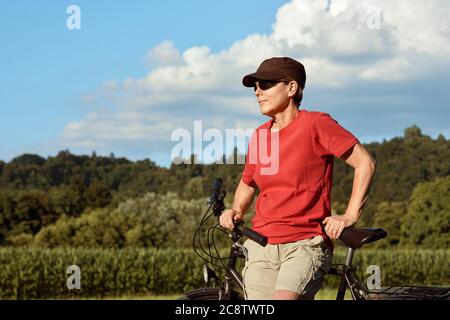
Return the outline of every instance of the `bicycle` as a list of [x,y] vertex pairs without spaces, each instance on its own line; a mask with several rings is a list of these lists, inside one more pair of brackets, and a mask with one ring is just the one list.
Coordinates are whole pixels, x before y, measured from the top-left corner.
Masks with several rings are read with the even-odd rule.
[[[244,226],[242,222],[236,222],[234,228],[229,235],[232,241],[229,256],[224,258],[220,257],[214,238],[214,231],[218,230],[225,232],[218,222],[207,230],[207,251],[203,246],[200,238],[199,247],[195,242],[202,229],[210,218],[214,217],[218,219],[225,207],[223,201],[227,193],[222,188],[222,179],[215,179],[213,186],[213,191],[208,201],[209,205],[198,226],[193,238],[193,245],[195,253],[206,262],[203,269],[204,278],[206,285],[213,279],[213,286],[191,290],[185,293],[181,299],[190,300],[244,300],[244,286],[242,277],[236,267],[238,259],[246,259],[246,249],[241,243],[244,235],[263,246],[267,245],[267,238],[253,230]],[[380,228],[361,228],[351,227],[344,229],[339,239],[348,249],[345,264],[333,264],[327,274],[341,277],[335,300],[343,300],[348,289],[353,300],[450,300],[450,288],[444,287],[411,286],[389,287],[369,290],[366,285],[359,280],[356,274],[357,267],[353,266],[352,263],[355,251],[365,245],[382,239],[387,236],[387,232]],[[215,271],[214,266],[222,267],[225,271],[222,280]],[[198,250],[199,250],[209,258],[204,258]],[[217,256],[212,255],[213,248]],[[213,261],[218,259],[221,265]],[[227,260],[226,266],[222,260]],[[208,212],[212,209],[212,213]]]

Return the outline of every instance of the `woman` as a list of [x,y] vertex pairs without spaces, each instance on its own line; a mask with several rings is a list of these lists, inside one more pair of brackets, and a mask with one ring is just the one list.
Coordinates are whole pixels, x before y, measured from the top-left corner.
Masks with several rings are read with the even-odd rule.
[[[304,66],[299,62],[287,57],[275,57],[263,61],[255,73],[247,75],[242,79],[245,87],[253,87],[262,114],[272,118],[257,128],[250,142],[242,177],[236,190],[232,208],[224,211],[220,218],[221,226],[233,229],[233,220],[241,220],[252,203],[256,190],[260,190],[256,203],[252,225],[253,229],[268,237],[268,246],[262,247],[249,239],[244,243],[249,255],[243,271],[246,299],[312,299],[319,289],[331,263],[333,246],[331,240],[338,239],[344,228],[354,225],[361,215],[375,169],[375,161],[354,136],[340,125],[326,113],[312,112],[299,108],[302,99],[306,78]],[[345,214],[331,216],[330,196],[332,184],[333,161],[335,156],[342,159],[354,169],[353,189]],[[279,164],[276,172],[267,175],[263,169],[268,165],[259,158],[255,160],[248,155],[257,154],[263,146],[277,153]],[[275,140],[277,148],[269,148]]]

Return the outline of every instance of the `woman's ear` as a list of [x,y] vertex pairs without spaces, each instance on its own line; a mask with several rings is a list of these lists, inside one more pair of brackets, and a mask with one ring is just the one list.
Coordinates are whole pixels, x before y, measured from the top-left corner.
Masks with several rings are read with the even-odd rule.
[[295,95],[297,91],[297,89],[301,91],[301,87],[299,87],[298,83],[295,81],[290,81],[288,85],[289,87],[289,91],[288,96],[291,98],[293,98]]

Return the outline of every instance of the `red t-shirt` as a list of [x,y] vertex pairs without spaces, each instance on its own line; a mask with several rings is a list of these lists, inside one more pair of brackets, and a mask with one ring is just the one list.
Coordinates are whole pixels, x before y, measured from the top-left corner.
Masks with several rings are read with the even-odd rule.
[[[334,156],[339,157],[360,141],[326,113],[309,111],[302,109],[289,125],[277,132],[268,132],[273,120],[269,120],[256,129],[250,141],[242,178],[243,182],[253,187],[258,186],[260,193],[256,202],[256,213],[252,221],[252,229],[268,237],[268,243],[273,244],[287,243],[322,235],[327,243],[331,243],[323,229],[321,223],[331,212],[330,197],[332,186],[332,180]],[[273,166],[275,154],[271,155],[271,150],[277,150],[270,144],[276,141],[275,134],[278,134],[279,148],[278,166]],[[269,163],[267,157],[260,157],[259,152],[273,158]],[[271,173],[267,174],[268,167],[272,167]]]

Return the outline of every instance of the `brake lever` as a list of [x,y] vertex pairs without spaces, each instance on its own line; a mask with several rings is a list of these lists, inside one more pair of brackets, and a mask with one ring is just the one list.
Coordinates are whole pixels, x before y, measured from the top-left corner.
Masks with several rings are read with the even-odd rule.
[[245,248],[242,244],[238,242],[234,242],[233,246],[240,248],[246,260],[248,259],[248,252],[247,248]]

